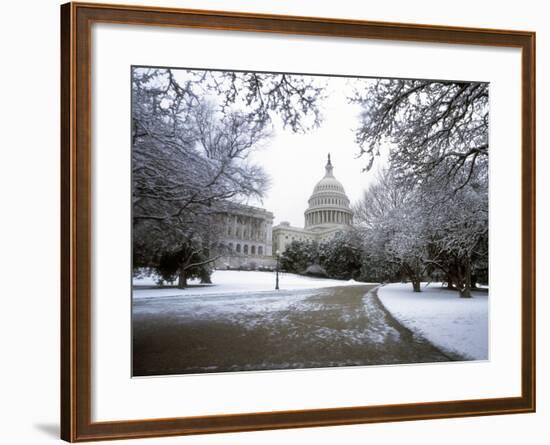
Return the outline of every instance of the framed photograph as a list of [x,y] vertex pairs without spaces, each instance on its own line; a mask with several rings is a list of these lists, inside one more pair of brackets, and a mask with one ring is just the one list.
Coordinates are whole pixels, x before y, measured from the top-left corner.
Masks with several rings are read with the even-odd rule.
[[70,442],[531,412],[535,410],[535,33],[529,32],[133,6],[69,3],[61,6],[61,221],[61,437]]

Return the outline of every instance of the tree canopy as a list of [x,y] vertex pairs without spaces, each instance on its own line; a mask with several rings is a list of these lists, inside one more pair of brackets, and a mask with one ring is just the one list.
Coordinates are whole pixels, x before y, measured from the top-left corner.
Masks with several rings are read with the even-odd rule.
[[390,161],[396,178],[410,183],[435,179],[439,182],[453,182],[456,189],[464,187],[477,172],[486,168],[488,153],[489,99],[489,88],[487,83],[473,82],[450,82],[423,80],[389,79],[378,79],[356,89],[352,101],[361,105],[363,111],[356,132],[356,141],[360,150],[360,156],[367,156],[366,171],[371,168],[383,145],[390,146]]

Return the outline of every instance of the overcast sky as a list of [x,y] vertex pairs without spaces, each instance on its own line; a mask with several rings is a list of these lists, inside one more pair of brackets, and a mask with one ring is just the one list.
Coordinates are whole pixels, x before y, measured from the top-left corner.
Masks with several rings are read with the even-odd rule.
[[263,150],[255,152],[253,159],[263,166],[271,179],[271,186],[262,203],[250,202],[250,204],[259,205],[274,213],[275,218],[274,225],[286,220],[294,226],[304,227],[304,213],[315,184],[324,176],[328,153],[330,153],[334,170],[334,175],[343,185],[347,195],[352,203],[359,199],[367,185],[372,181],[381,165],[386,162],[384,157],[379,158],[370,172],[361,172],[367,162],[367,157],[357,159],[358,147],[354,141],[353,129],[358,124],[357,116],[361,109],[357,105],[349,104],[346,99],[347,82],[348,78],[333,78],[329,80],[328,97],[322,110],[324,118],[321,127],[304,134],[294,134],[290,129],[284,130],[281,125],[275,123],[275,132],[272,140]]

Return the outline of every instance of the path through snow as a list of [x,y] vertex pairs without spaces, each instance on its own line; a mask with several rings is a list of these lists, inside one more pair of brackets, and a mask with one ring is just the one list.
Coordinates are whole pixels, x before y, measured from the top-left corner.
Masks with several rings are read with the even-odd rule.
[[188,294],[162,298],[137,298],[133,305],[133,352],[134,376],[273,369],[281,369],[449,361],[447,357],[421,337],[404,328],[387,313],[370,290],[372,285],[343,285],[327,288],[231,293]]

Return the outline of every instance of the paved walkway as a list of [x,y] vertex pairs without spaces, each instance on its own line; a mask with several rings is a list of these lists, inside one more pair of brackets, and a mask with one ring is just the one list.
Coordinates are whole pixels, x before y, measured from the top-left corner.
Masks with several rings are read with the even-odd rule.
[[255,370],[434,362],[452,360],[427,341],[400,325],[381,305],[372,286],[360,285],[309,290],[269,292],[228,296],[157,298],[135,301],[133,309],[133,338],[134,376]]

